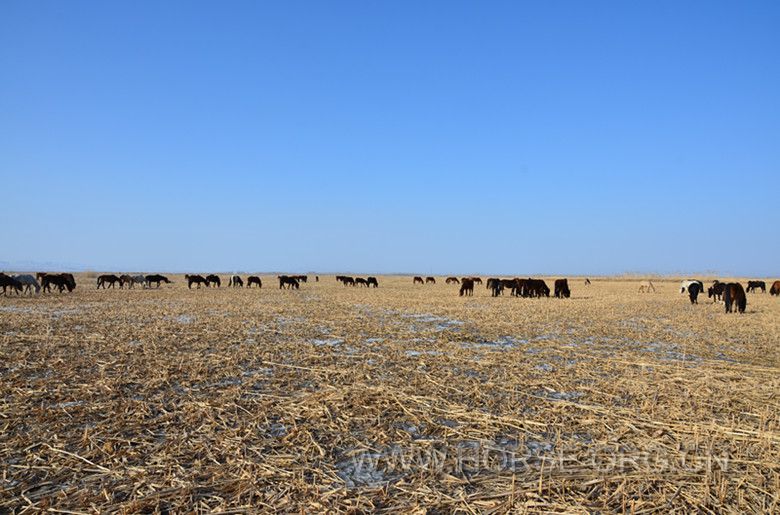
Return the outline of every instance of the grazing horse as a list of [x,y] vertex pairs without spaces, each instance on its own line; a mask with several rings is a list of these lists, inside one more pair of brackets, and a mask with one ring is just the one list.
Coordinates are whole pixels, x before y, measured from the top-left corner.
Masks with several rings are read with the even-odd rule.
[[216,287],[221,287],[221,280],[218,275],[213,274],[211,274],[206,276],[206,285],[211,288],[212,284],[216,284]]
[[434,277],[428,276],[430,277],[426,277],[425,282],[425,284],[436,284],[436,281]]
[[745,312],[747,302],[745,292],[741,284],[739,283],[729,283],[724,287],[723,296],[725,307],[725,312],[728,313],[734,312],[732,306],[736,303],[736,310],[741,314]]
[[144,288],[146,287],[146,278],[143,274],[138,274],[131,277],[130,286],[130,288],[135,288],[133,287],[137,284]]
[[131,276],[127,274],[122,274],[124,275],[119,276],[119,288],[122,289],[127,283],[129,288],[132,288],[134,283],[132,276]]
[[413,284],[424,284],[424,280],[419,276],[415,276],[413,279]]
[[567,279],[559,279],[555,280],[554,285],[554,296],[557,298],[570,298],[570,291]]
[[24,286],[25,293],[32,293],[33,288],[36,295],[39,293],[41,288],[40,285],[34,276],[29,274],[20,274],[13,277]]
[[474,281],[468,278],[464,278],[461,282],[461,286],[459,292],[459,296],[473,296],[474,286]]
[[249,276],[247,280],[247,288],[249,288],[254,284],[256,284],[258,288],[262,288],[262,283],[261,279],[257,276]]
[[208,282],[203,276],[199,275],[184,275],[188,285],[188,289],[191,289],[192,284],[196,284],[199,290],[202,284],[208,286]]
[[122,284],[121,279],[117,276],[113,274],[104,274],[97,277],[97,289],[101,288],[101,287],[105,289],[109,287],[114,288],[116,283]]
[[704,286],[702,282],[703,281],[695,280],[686,280],[681,282],[681,288],[680,292],[681,294],[685,293],[692,284],[697,284],[699,285],[699,289],[700,291],[704,291]]
[[644,280],[646,281],[641,281],[639,284],[639,293],[646,293],[653,292],[653,294],[656,290],[652,282],[648,280]]
[[343,277],[343,279],[342,281],[344,286],[355,286],[356,284],[356,282],[354,278],[350,277]]
[[51,287],[52,285],[56,286],[61,293],[66,289],[71,292],[76,288],[75,280],[72,274],[66,273],[57,274],[43,273],[36,276],[41,278],[41,286],[44,292],[51,292]]
[[760,288],[762,291],[762,293],[766,293],[766,283],[763,281],[748,281],[748,284],[746,290],[747,293],[751,292],[755,293],[755,290]]
[[231,287],[243,287],[243,281],[239,275],[232,275],[229,281],[228,286]]
[[374,288],[378,288],[379,285],[376,277],[371,276],[366,279],[367,285],[368,286],[373,286]]
[[526,280],[527,289],[531,297],[543,297],[541,296],[549,297],[550,291],[544,280],[538,279],[532,279],[530,278]]
[[501,279],[495,278],[491,278],[487,280],[487,288],[491,290],[491,296],[496,297],[503,294],[504,284]]
[[18,296],[23,289],[22,283],[18,280],[11,276],[7,275],[4,273],[0,273],[0,285],[3,290],[3,295],[7,295],[7,288],[11,288],[11,291],[16,293]]
[[698,304],[698,296],[701,290],[699,283],[692,283],[688,288],[689,297],[692,304]]
[[475,284],[477,284],[481,285],[482,283],[482,279],[479,277],[471,277]]
[[587,286],[591,285],[591,280],[590,282],[589,278],[586,278],[584,282],[584,285]]
[[460,284],[460,280],[456,277],[448,277],[445,281],[446,284]]
[[712,287],[708,287],[708,297],[713,298],[713,302],[720,301],[723,294],[726,283],[718,282],[720,281],[715,281]]
[[152,283],[156,283],[156,288],[160,287],[161,283],[165,283],[168,284],[172,282],[165,276],[156,274],[145,275],[144,280],[148,287],[151,288]]
[[299,289],[300,285],[297,278],[284,275],[278,276],[279,284],[279,288],[281,289],[285,287],[289,289]]
[[770,289],[770,295],[772,295],[776,296],[780,295],[780,279],[779,281],[775,281],[772,285]]
[[354,279],[354,285],[356,286],[360,285],[363,286],[368,287],[368,283],[367,283],[366,279],[358,277]]

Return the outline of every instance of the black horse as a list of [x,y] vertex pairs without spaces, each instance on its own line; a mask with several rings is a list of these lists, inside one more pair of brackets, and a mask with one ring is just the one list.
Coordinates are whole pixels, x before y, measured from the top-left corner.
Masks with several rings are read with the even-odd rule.
[[368,283],[367,283],[366,279],[358,277],[359,278],[355,278],[354,283],[355,286],[359,286],[357,285],[368,287]]
[[3,290],[3,295],[6,295],[7,291],[7,288],[11,288],[11,292],[16,292],[18,296],[23,290],[23,286],[21,282],[10,276],[0,272],[0,286]]
[[205,278],[206,280],[206,285],[210,287],[213,285],[211,284],[216,284],[216,287],[221,287],[221,280],[218,276],[214,274],[210,274]]
[[700,292],[701,288],[700,283],[692,283],[688,288],[689,297],[692,304],[698,304],[698,296]]
[[557,298],[569,298],[571,293],[569,288],[567,279],[559,279],[555,280],[554,285],[554,296]]
[[366,279],[367,286],[372,286],[377,289],[379,285],[376,277],[371,276]]
[[162,275],[156,274],[145,275],[145,282],[150,289],[153,282],[154,284],[155,282],[156,288],[159,288],[161,283],[171,284],[171,281],[167,277]]
[[460,282],[461,286],[459,292],[459,296],[473,296],[474,286],[474,280],[469,278],[465,278]]
[[257,276],[249,276],[247,279],[247,288],[251,287],[254,284],[256,284],[258,288],[262,288],[262,283],[261,279]]
[[748,281],[746,292],[748,293],[753,292],[754,294],[757,289],[761,289],[762,293],[766,293],[766,283],[763,281]]
[[55,274],[47,273],[40,273],[36,275],[41,282],[42,288],[44,292],[51,292],[51,286],[53,285],[57,287],[61,294],[66,288],[68,292],[72,292],[76,287],[75,279],[72,274],[68,273]]
[[121,288],[122,281],[119,277],[113,274],[104,274],[97,277],[97,289],[103,288],[105,289],[109,288],[114,288],[116,283],[119,283]]
[[187,280],[188,288],[189,290],[193,284],[196,284],[198,289],[203,285],[208,286],[208,282],[203,276],[199,275],[185,275],[185,279]]
[[292,289],[299,289],[300,285],[298,279],[295,277],[291,277],[284,275],[278,276],[279,282],[279,289],[285,288]]

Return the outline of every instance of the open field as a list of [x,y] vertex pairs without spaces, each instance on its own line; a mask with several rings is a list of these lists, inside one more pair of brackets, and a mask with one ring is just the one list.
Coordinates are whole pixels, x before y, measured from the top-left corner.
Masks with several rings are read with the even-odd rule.
[[780,297],[749,293],[746,315],[727,314],[703,295],[695,307],[678,289],[679,280],[656,281],[656,294],[637,294],[638,280],[600,279],[588,287],[573,278],[571,299],[490,298],[483,284],[472,297],[458,298],[456,285],[413,286],[410,277],[379,277],[380,289],[344,288],[329,275],[303,285],[300,291],[280,291],[270,276],[262,289],[187,289],[182,277],[158,290],[95,290],[93,279],[78,275],[79,287],[71,294],[0,298],[0,467],[0,512],[55,509],[82,512],[277,510],[302,512],[394,510],[448,512],[675,512],[735,513],[780,511]]

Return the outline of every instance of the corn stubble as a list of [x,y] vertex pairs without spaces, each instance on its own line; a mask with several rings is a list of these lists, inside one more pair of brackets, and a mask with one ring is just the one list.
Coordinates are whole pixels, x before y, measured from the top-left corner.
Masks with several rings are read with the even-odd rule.
[[637,282],[619,278],[595,281],[588,287],[573,278],[571,300],[492,298],[479,285],[474,297],[460,298],[454,285],[413,286],[410,277],[380,277],[380,289],[342,287],[331,276],[303,285],[300,291],[279,291],[268,277],[262,290],[228,289],[187,290],[181,277],[161,290],[96,291],[83,275],[75,294],[0,298],[0,429],[0,511],[133,512],[197,511],[208,512],[358,512],[362,511],[449,512],[689,512],[697,508],[706,513],[777,512],[780,508],[780,373],[780,299],[751,293],[746,315],[725,315],[722,306],[705,299],[693,307],[672,281],[657,281],[657,294],[636,294]]

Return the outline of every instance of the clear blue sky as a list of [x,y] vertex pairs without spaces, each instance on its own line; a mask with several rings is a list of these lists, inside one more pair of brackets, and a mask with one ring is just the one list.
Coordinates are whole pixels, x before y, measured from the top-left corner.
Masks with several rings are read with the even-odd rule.
[[49,2],[5,1],[0,4],[0,218],[3,236],[0,263],[53,262],[116,270],[258,270],[515,274],[716,271],[755,275],[780,275],[780,2],[600,2],[596,1],[482,2]]

